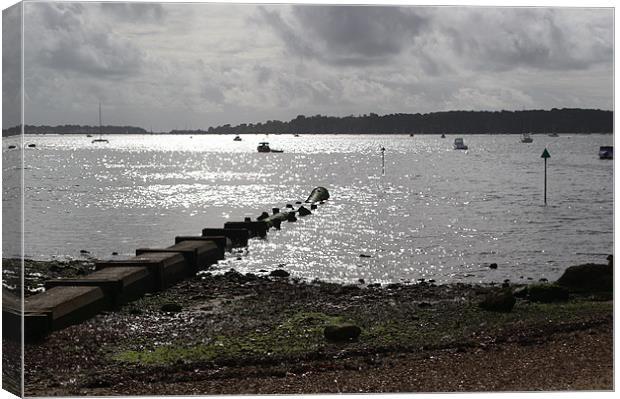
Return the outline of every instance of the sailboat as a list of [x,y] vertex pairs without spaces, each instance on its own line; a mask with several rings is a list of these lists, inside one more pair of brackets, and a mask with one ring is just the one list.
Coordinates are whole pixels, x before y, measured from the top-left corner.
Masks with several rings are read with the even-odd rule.
[[99,103],[99,138],[91,141],[93,142],[91,143],[106,143],[110,142],[106,139],[103,139],[102,137],[102,133],[101,114],[101,103]]

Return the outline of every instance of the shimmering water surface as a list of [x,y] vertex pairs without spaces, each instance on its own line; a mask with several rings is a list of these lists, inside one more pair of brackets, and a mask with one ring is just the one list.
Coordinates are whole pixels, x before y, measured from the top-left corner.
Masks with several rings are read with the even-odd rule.
[[[281,231],[271,231],[266,240],[251,240],[248,253],[231,255],[216,267],[220,270],[236,269],[246,273],[283,267],[297,277],[335,281],[395,282],[423,278],[439,281],[496,282],[558,277],[566,267],[580,262],[603,261],[613,250],[613,161],[598,160],[598,146],[613,144],[613,135],[535,135],[533,144],[521,144],[517,136],[489,135],[464,136],[469,152],[452,150],[453,136],[335,136],[250,135],[235,143],[232,136],[108,136],[109,144],[94,144],[86,136],[26,136],[23,143],[36,143],[36,148],[25,148],[25,253],[35,259],[78,257],[82,248],[103,259],[115,252],[129,255],[137,248],[173,245],[174,235],[199,235],[203,227],[221,227],[226,221],[241,220],[307,197],[314,186],[326,186],[332,198],[313,214],[294,223],[284,223]],[[19,150],[7,150],[8,145],[20,143],[18,137],[3,139],[3,172],[7,179],[18,172],[14,165]],[[548,205],[543,207],[543,161],[540,156],[546,145],[551,155],[548,164]],[[285,153],[257,153],[256,145],[264,140]],[[17,191],[4,188],[4,212],[17,211],[9,205]],[[14,243],[3,241],[4,257],[19,253]],[[381,176],[381,146],[385,146],[385,176]],[[491,262],[499,263],[497,271],[487,268]]]

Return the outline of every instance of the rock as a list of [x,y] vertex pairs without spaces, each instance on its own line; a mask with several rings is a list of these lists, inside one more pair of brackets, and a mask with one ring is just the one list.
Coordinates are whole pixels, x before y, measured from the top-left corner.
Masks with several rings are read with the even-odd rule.
[[118,252],[112,252],[112,254],[113,256],[118,255]]
[[276,269],[270,272],[270,276],[275,277],[283,277],[283,278],[291,276],[290,275],[290,273],[282,269]]
[[369,255],[364,254],[360,254],[359,257],[362,258],[371,258],[371,256]]
[[417,307],[424,308],[432,307],[432,304],[427,302],[420,302]]
[[161,311],[165,312],[176,313],[181,311],[182,310],[182,306],[176,303],[167,303],[163,305],[162,305],[160,309]]
[[504,312],[506,313],[511,311],[515,304],[516,300],[514,296],[510,290],[501,290],[503,291],[498,291],[487,294],[483,300],[479,303],[479,307],[487,311]]
[[137,308],[132,308],[129,310],[129,314],[135,315],[139,315],[143,313],[143,311],[141,309]]
[[491,263],[489,266],[490,269],[497,269],[498,267],[497,263]]
[[550,303],[552,302],[567,301],[569,297],[569,290],[556,284],[532,284],[527,289],[527,297],[530,301],[535,302]]
[[607,257],[608,265],[611,267],[613,267],[613,255],[608,255]]
[[83,254],[90,254],[90,252],[86,250],[82,250],[84,249],[80,250],[80,253]]
[[296,216],[295,216],[294,212],[289,212],[287,216],[287,221],[290,222],[296,222],[297,220]]
[[355,325],[351,324],[341,324],[339,325],[329,325],[324,328],[324,336],[328,341],[337,342],[349,342],[357,340],[357,339],[361,333],[361,328]]
[[521,288],[517,288],[513,293],[513,295],[517,298],[526,298],[528,293],[528,287],[519,287]]
[[257,220],[260,221],[265,219],[269,217],[269,214],[266,212],[262,212],[260,216],[257,217]]
[[540,277],[539,282],[544,282],[542,283],[547,282],[548,282],[548,279],[546,278],[541,278]]
[[358,279],[358,283],[363,284],[365,284],[365,280],[363,278],[359,278],[361,279]]
[[402,286],[401,285],[400,283],[391,283],[386,286],[386,289],[392,290],[393,289],[398,289]]
[[613,290],[613,268],[612,264],[584,264],[582,265],[572,266],[566,269],[563,275],[557,280],[557,284],[572,291],[581,292],[604,292]]
[[381,287],[381,283],[372,283],[367,285],[368,288],[379,288]]

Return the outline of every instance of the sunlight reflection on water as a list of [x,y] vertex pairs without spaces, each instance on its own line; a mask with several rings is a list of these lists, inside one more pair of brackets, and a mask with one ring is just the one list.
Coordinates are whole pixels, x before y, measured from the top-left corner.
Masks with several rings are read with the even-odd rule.
[[[175,235],[198,235],[203,227],[219,227],[228,220],[237,220],[305,199],[313,187],[321,185],[329,188],[332,198],[311,216],[283,225],[282,231],[272,231],[266,240],[252,240],[248,254],[233,254],[217,267],[222,271],[232,267],[246,273],[285,267],[294,276],[336,281],[390,282],[423,278],[444,281],[513,281],[557,277],[565,267],[581,262],[604,261],[604,254],[613,252],[613,163],[597,159],[598,146],[612,144],[612,135],[562,136],[555,138],[535,134],[533,145],[520,144],[517,136],[466,136],[469,152],[451,150],[453,137],[419,136],[325,136],[259,135],[243,136],[243,142],[233,142],[231,136],[111,136],[108,145],[95,146],[84,136],[29,136],[38,148],[25,150],[26,254],[35,258],[78,256],[81,248],[103,258],[113,251],[128,254],[138,247],[170,246]],[[546,145],[552,156],[549,162],[549,206],[542,206],[542,162],[539,156]],[[11,138],[3,140],[4,174],[17,173],[11,165]],[[255,151],[258,141],[270,141],[272,147],[285,150],[280,154],[260,154]],[[386,176],[381,176],[380,146],[386,146]],[[12,243],[4,242],[5,257],[17,252]],[[5,209],[16,190],[5,189]],[[492,261],[501,265],[496,271],[487,269]]]

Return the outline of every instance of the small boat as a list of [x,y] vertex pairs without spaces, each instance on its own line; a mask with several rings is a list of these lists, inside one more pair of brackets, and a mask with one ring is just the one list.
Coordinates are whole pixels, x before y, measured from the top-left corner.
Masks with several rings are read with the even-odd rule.
[[300,135],[298,134],[294,134],[294,137],[300,137]]
[[27,147],[31,148],[35,148],[36,146],[36,144],[28,144]]
[[241,137],[238,135],[232,140],[235,141],[242,141]]
[[86,137],[90,137],[89,138],[94,136],[90,135],[92,134],[87,134]]
[[414,134],[412,133],[408,135],[411,137],[414,137]]
[[456,138],[454,142],[454,149],[457,150],[468,150],[468,146],[464,144],[463,138]]
[[599,158],[602,159],[613,159],[613,146],[601,146],[599,150]]
[[90,143],[106,143],[110,142],[106,139],[103,139],[102,136],[101,114],[101,105],[99,102],[99,138],[91,141],[93,142]]
[[446,137],[444,133],[443,135],[442,133],[441,138],[445,138]]
[[547,136],[551,137],[558,137],[560,136],[556,133],[552,133]]
[[283,153],[283,150],[279,150],[271,149],[268,142],[261,142],[257,148],[258,152],[265,153],[269,152],[276,153]]
[[524,143],[532,143],[533,141],[533,140],[529,133],[523,133],[522,135],[521,142]]

